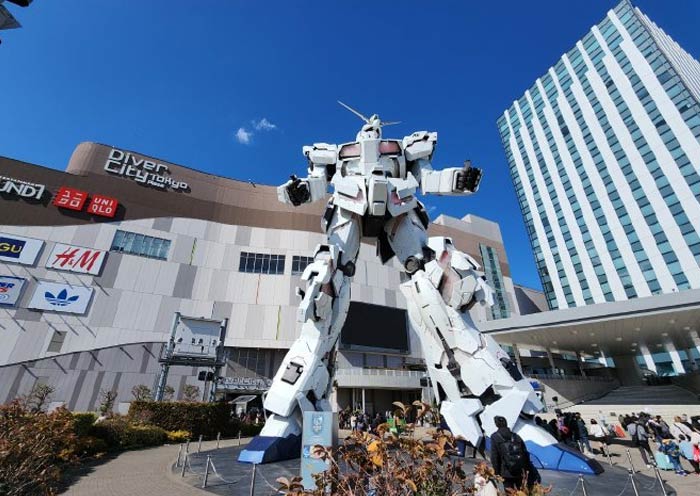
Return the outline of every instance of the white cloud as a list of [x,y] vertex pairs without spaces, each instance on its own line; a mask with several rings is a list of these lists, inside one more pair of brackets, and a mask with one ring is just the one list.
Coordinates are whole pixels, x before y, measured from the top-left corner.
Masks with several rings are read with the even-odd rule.
[[245,145],[250,144],[251,138],[253,134],[254,133],[247,131],[244,127],[240,127],[237,131],[235,135],[238,142]]
[[273,130],[277,128],[277,126],[269,121],[265,118],[264,117],[261,119],[252,121],[252,124],[255,129],[260,131],[261,130],[266,131]]

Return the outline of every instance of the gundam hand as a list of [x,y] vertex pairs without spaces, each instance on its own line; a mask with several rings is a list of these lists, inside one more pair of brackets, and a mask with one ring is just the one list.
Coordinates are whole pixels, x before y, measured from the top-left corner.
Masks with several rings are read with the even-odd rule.
[[298,206],[309,201],[311,197],[309,186],[307,181],[298,178],[294,175],[290,175],[290,180],[285,184],[286,192],[290,201],[294,206]]
[[483,174],[482,169],[473,167],[472,168],[470,160],[465,160],[463,169],[456,174],[455,179],[455,189],[461,191],[468,191],[473,193],[477,191]]

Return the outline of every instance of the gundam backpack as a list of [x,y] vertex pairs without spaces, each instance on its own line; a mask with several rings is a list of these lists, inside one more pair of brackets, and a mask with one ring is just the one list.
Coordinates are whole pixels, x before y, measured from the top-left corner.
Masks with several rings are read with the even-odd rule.
[[671,462],[669,456],[662,452],[658,451],[655,454],[655,458],[656,464],[660,470],[675,470]]

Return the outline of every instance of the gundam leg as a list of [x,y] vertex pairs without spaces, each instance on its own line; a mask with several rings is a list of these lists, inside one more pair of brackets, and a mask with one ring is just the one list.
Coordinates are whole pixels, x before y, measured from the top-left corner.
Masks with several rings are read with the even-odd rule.
[[484,436],[489,436],[495,432],[494,416],[504,416],[514,432],[520,435],[527,444],[535,465],[542,468],[592,474],[602,472],[602,467],[596,462],[560,444],[546,431],[536,426],[532,421],[533,416],[544,409],[528,380],[524,378],[509,357],[491,337],[478,331],[467,311],[476,303],[493,305],[493,292],[486,282],[477,262],[467,255],[455,249],[450,238],[430,238],[420,246],[419,241],[427,239],[419,218],[410,215],[395,220],[398,226],[387,225],[387,236],[392,248],[404,265],[411,278],[400,286],[406,298],[409,318],[419,336],[428,371],[442,415],[453,434],[479,446]]
[[329,399],[335,364],[335,348],[350,304],[350,285],[360,244],[361,231],[359,218],[351,213],[330,204],[324,219],[327,235],[327,244],[317,246],[313,261],[304,271],[302,277],[307,283],[306,291],[297,290],[302,299],[297,312],[297,321],[301,323],[301,333],[286,355],[264,400],[264,408],[271,413],[268,417],[260,435],[253,439],[239,457],[238,461],[250,463],[264,463],[300,457],[303,411],[331,411]]

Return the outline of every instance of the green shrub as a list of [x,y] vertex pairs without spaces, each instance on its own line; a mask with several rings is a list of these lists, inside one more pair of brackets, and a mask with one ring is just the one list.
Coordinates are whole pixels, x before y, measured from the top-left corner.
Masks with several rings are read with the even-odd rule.
[[98,458],[110,451],[109,447],[105,441],[97,437],[88,435],[77,438],[75,446],[75,451],[78,456],[82,458]]
[[193,438],[198,437],[201,433],[205,438],[214,439],[219,432],[223,437],[238,435],[240,421],[236,418],[231,416],[231,407],[224,403],[161,402],[142,402],[136,401],[131,403],[128,418],[136,422],[143,422],[157,426],[168,431],[178,431],[182,430],[190,432]]
[[83,413],[73,413],[73,429],[75,434],[79,437],[88,436],[92,427],[97,419],[96,414],[88,412]]
[[258,435],[262,429],[264,424],[257,424],[259,425],[252,424],[248,424],[244,423],[240,425],[241,437],[252,437]]
[[103,442],[107,447],[111,451],[134,449],[153,446],[158,446],[164,444],[167,438],[166,431],[159,427],[151,425],[136,425],[129,423],[125,417],[116,416],[105,420],[94,425],[90,431],[91,436],[97,438]]

